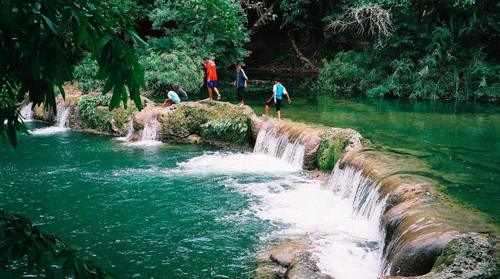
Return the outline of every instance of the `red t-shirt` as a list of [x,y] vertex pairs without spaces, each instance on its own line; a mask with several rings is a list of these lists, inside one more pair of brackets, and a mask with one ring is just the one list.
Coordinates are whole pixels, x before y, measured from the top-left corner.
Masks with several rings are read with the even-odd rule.
[[217,81],[216,65],[215,64],[213,61],[208,61],[205,65],[206,68],[207,78],[208,79],[211,81]]

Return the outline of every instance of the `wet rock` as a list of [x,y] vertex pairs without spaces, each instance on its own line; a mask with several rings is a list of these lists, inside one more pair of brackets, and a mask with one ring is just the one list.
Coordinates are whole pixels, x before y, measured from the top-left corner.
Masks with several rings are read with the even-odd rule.
[[[424,275],[411,277],[413,279],[493,279],[500,278],[500,275],[498,267],[500,263],[498,257],[495,253],[496,249],[495,246],[498,245],[498,240],[493,238],[476,235],[458,238],[451,241],[446,245],[437,259],[431,271]],[[380,279],[405,279],[410,277],[394,276],[385,276]]]
[[311,252],[300,252],[294,259],[288,268],[285,274],[284,278],[289,279],[333,279],[332,277],[325,274],[321,273],[316,263],[312,258]]
[[[489,271],[484,271],[481,266],[483,262],[498,262],[498,256],[487,256],[483,253],[479,256],[474,256],[476,247],[480,247],[480,241],[467,242],[461,239],[460,251],[470,251],[461,254],[464,260],[455,260],[460,257],[455,257],[452,264],[447,260],[439,260],[450,258],[442,255],[448,255],[452,244],[468,235],[480,232],[488,232],[496,235],[498,231],[495,225],[488,225],[485,221],[488,217],[484,214],[470,210],[461,203],[439,192],[441,185],[434,177],[429,165],[413,154],[403,154],[378,150],[373,149],[362,149],[344,154],[339,162],[342,168],[348,166],[362,170],[364,175],[377,182],[377,190],[382,198],[386,198],[385,210],[382,217],[382,226],[386,229],[384,253],[390,276],[386,278],[403,278],[411,276],[417,276],[412,278],[490,278]],[[489,263],[485,269],[500,270]],[[466,270],[474,270],[479,273],[467,273]],[[498,248],[492,248],[497,252]],[[469,264],[463,267],[465,262]]]
[[297,256],[301,253],[308,250],[313,248],[311,245],[302,243],[288,243],[290,244],[283,245],[272,251],[270,255],[271,260],[272,260],[285,267],[288,267]]
[[334,167],[336,163],[340,158],[343,153],[347,151],[360,149],[363,145],[363,137],[356,131],[351,129],[331,128],[322,135],[317,152],[317,159],[318,168],[323,171],[331,171]]

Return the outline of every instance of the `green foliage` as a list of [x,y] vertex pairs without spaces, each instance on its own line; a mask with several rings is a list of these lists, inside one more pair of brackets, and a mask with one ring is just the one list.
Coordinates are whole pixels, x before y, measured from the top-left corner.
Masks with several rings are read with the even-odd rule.
[[327,132],[327,133],[321,140],[318,149],[317,155],[318,169],[324,171],[332,171],[336,163],[344,152],[347,145],[347,141],[342,134],[335,134],[331,132]]
[[293,28],[304,28],[307,26],[311,16],[313,16],[311,11],[318,5],[319,0],[283,0],[280,4],[280,8],[283,13],[283,26],[290,26]]
[[[2,1],[0,5],[0,63],[0,87],[4,97],[22,103],[27,93],[30,101],[37,105],[42,103],[55,110],[55,87],[59,88],[60,93],[64,96],[63,83],[72,79],[71,69],[85,50],[90,51],[92,59],[96,60],[99,66],[97,77],[105,80],[104,93],[113,90],[113,97],[110,104],[110,109],[118,107],[122,101],[126,103],[129,95],[139,108],[141,104],[139,90],[143,83],[143,71],[132,46],[121,38],[124,34],[133,43],[144,44],[133,30],[131,22],[119,7],[98,0],[73,0],[69,1],[55,0],[30,0],[26,1]],[[0,112],[0,133],[2,138],[8,137],[15,144],[17,138],[15,133],[10,132],[13,126],[16,130],[21,129],[14,110],[10,109]],[[130,90],[128,96],[126,89]]]
[[[373,96],[392,96],[421,99],[482,99],[495,102],[500,99],[499,85],[500,77],[498,62],[500,58],[500,23],[500,13],[490,11],[500,11],[500,3],[488,1],[451,0],[441,1],[411,1],[377,0],[369,1],[361,0],[341,2],[353,8],[365,5],[377,4],[391,12],[391,18],[394,31],[383,45],[377,44],[375,35],[371,44],[365,44],[367,37],[357,32],[348,31],[341,34],[341,38],[352,44],[358,54],[335,56],[334,61],[325,61],[317,83],[319,88],[336,92],[346,90],[354,93],[361,91]],[[351,23],[337,20],[347,18],[341,14],[332,14],[327,16],[325,21],[332,26]],[[329,37],[331,41],[340,37],[338,35]],[[367,57],[365,59],[356,59],[356,55]]]
[[[21,130],[28,134],[27,128],[22,121],[21,116],[19,110],[20,104],[14,100],[12,90],[2,85],[0,89],[0,120],[3,122],[0,124],[0,132],[3,143],[7,146],[7,138],[13,147],[16,147],[17,143],[16,137],[17,137],[16,133]],[[5,121],[6,119],[6,123],[3,123]]]
[[165,88],[171,89],[173,85],[180,85],[183,89],[189,93],[195,93],[199,90],[200,86],[203,82],[203,71],[198,62],[184,52],[177,51],[173,51],[169,53],[161,53],[152,51],[140,56],[145,70],[145,81],[147,89],[151,91],[151,95],[165,95]]
[[75,66],[73,73],[73,79],[77,82],[76,86],[85,93],[89,94],[87,93],[102,91],[104,84],[102,80],[98,79],[96,75],[99,69],[97,61],[91,59],[90,55],[87,55],[79,64]]
[[244,121],[237,121],[231,118],[224,118],[220,120],[210,120],[206,123],[201,126],[201,135],[203,138],[210,139],[221,140],[226,142],[240,144],[244,144],[248,142],[248,133],[249,129],[248,124]]
[[15,262],[19,263],[26,260],[29,271],[35,268],[39,274],[43,274],[44,278],[66,278],[70,277],[79,278],[118,278],[114,274],[79,258],[77,250],[68,246],[55,236],[47,234],[42,232],[27,219],[21,216],[0,210],[0,267],[5,269]]
[[323,68],[320,72],[317,81],[313,84],[313,88],[319,91],[328,91],[340,95],[359,95],[366,91],[379,77],[379,76],[376,70],[372,68],[373,60],[374,60],[370,53],[360,53],[352,51],[347,52],[338,52],[333,61],[323,60]]
[[[80,113],[85,123],[88,128],[100,128],[109,127],[109,125],[111,118],[110,114],[98,109],[99,106],[109,106],[112,96],[110,95],[87,95],[82,97],[77,101],[77,105]],[[110,129],[104,129],[105,132]]]
[[162,38],[149,40],[155,50],[174,54],[179,53],[193,58],[200,68],[203,66],[202,58],[206,56],[216,59],[219,70],[243,59],[249,53],[242,48],[244,43],[248,41],[245,25],[246,19],[239,2],[230,0],[190,0],[184,1],[158,0],[154,11],[151,16],[153,23],[153,28],[163,31],[166,35]]

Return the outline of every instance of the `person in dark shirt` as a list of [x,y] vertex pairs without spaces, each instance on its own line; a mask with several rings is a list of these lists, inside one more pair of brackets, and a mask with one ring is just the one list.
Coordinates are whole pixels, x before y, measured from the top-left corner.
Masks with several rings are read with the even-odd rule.
[[245,73],[245,72],[242,68],[241,64],[236,64],[236,77],[234,83],[234,84],[237,88],[237,94],[239,102],[238,106],[243,106],[244,104],[244,93],[245,89],[247,86],[247,82],[248,78]]
[[187,102],[188,100],[188,96],[186,92],[178,85],[174,85],[173,88],[175,92],[176,92],[179,97],[182,103],[183,102]]

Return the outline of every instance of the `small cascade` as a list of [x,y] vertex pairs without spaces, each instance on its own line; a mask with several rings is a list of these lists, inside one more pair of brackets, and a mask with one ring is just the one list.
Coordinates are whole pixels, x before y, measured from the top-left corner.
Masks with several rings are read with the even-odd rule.
[[253,153],[259,154],[267,154],[284,160],[294,166],[301,168],[303,164],[305,149],[305,145],[301,144],[300,141],[301,137],[299,137],[293,141],[290,140],[288,133],[283,134],[279,134],[276,128],[269,127],[269,128],[260,130],[256,140],[256,142]]
[[[337,278],[376,278],[383,275],[383,257],[382,252],[384,245],[384,237],[385,233],[381,225],[380,220],[387,201],[379,196],[377,183],[364,175],[363,171],[347,165],[341,170],[338,161],[326,184],[326,189],[331,190],[338,199],[338,203],[346,203],[345,212],[349,217],[350,221],[343,220],[345,234],[341,234],[330,239],[319,241],[318,256],[320,260],[319,266],[328,273]],[[339,218],[336,213],[332,218]],[[354,226],[347,224],[353,221]]]
[[144,126],[141,137],[141,141],[156,141],[157,139],[157,129],[158,123],[157,118],[154,118]]
[[61,103],[57,104],[57,116],[55,126],[62,128],[69,127],[69,126],[70,106],[69,106],[64,103]]
[[63,102],[57,104],[56,111],[57,109],[57,113],[54,126],[43,128],[33,130],[31,133],[37,135],[48,135],[58,133],[65,132],[69,130],[69,123],[70,113],[71,107]]
[[[139,141],[127,143],[128,145],[137,146],[155,146],[160,145],[163,143],[162,142],[158,140],[158,136],[157,132],[160,125],[156,117],[154,117],[146,124],[142,130],[142,133]],[[130,138],[131,137],[134,131],[133,125],[132,124],[129,128],[128,134],[130,134]]]
[[134,133],[135,130],[133,124],[133,118],[128,125],[128,127],[126,135],[123,137],[119,137],[114,140],[121,141],[129,141],[132,137]]
[[27,104],[21,108],[20,112],[22,116],[23,117],[25,122],[33,121],[33,112],[32,107],[33,103],[31,102],[28,104]]
[[348,199],[352,205],[353,210],[353,214],[363,216],[370,218],[372,214],[375,214],[376,222],[381,215],[376,212],[381,210],[381,208],[376,209],[386,203],[380,200],[380,196],[377,191],[378,187],[377,183],[371,179],[363,175],[362,171],[349,166],[347,166],[343,169],[339,169],[339,163],[337,163],[334,168],[330,177],[328,180],[328,188],[332,190],[335,194],[343,199]]

